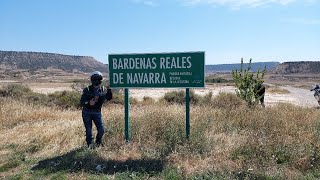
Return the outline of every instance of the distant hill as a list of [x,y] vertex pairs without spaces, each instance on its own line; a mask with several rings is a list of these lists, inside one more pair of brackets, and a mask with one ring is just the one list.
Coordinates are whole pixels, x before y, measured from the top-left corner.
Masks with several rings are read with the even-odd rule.
[[318,61],[301,61],[299,62],[285,62],[280,64],[271,71],[274,73],[281,74],[300,73],[305,74],[309,73],[316,74],[320,74],[320,62]]
[[[236,63],[234,64],[226,64],[210,65],[206,65],[206,73],[227,72],[231,72],[231,71],[236,69],[240,69],[241,64],[240,63]],[[251,66],[253,71],[257,71],[259,67],[262,69],[266,66],[267,70],[270,70],[274,68],[281,63],[277,62],[258,62],[256,63],[251,63]],[[248,63],[244,63],[244,68],[246,68],[248,67]]]
[[60,69],[69,72],[79,71],[82,72],[91,72],[97,70],[104,72],[109,71],[106,65],[96,60],[92,57],[88,56],[79,56],[58,54],[54,53],[32,52],[7,51],[0,51],[0,70],[11,70],[26,69],[30,70],[51,69]]

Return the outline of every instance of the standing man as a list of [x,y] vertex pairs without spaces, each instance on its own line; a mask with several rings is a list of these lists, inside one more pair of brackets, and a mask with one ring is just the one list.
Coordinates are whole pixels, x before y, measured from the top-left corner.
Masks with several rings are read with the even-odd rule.
[[89,86],[83,89],[83,93],[80,101],[83,108],[82,111],[82,116],[84,124],[86,131],[86,141],[89,148],[93,148],[92,141],[92,121],[93,121],[98,131],[95,142],[97,147],[101,146],[102,144],[102,139],[104,132],[104,127],[101,112],[101,108],[106,99],[111,101],[112,97],[112,93],[110,88],[107,89],[103,86],[101,86],[102,81],[103,77],[101,72],[97,71],[92,72],[90,78],[92,84]]
[[320,105],[320,89],[319,85],[317,85],[312,89],[309,91],[314,91],[314,96],[316,100],[317,100],[319,105]]

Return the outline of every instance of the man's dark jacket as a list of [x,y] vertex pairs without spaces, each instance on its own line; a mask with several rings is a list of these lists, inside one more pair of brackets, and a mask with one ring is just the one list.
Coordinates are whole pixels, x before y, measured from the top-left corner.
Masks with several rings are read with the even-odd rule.
[[83,89],[83,91],[80,102],[82,107],[83,107],[83,111],[90,112],[101,112],[101,108],[106,99],[109,100],[113,99],[112,98],[112,93],[111,89],[108,89],[102,86],[100,86],[98,90],[99,94],[98,100],[96,102],[93,106],[90,106],[90,100],[94,98],[95,98],[93,85],[91,85]]

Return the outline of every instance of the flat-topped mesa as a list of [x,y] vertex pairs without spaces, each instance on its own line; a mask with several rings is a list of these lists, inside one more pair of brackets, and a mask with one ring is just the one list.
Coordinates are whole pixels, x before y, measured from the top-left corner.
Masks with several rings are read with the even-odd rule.
[[13,70],[18,69],[28,69],[35,70],[52,68],[56,69],[60,69],[69,72],[73,71],[90,72],[97,70],[104,72],[108,72],[108,66],[94,59],[93,57],[87,56],[66,55],[54,53],[38,52],[30,52],[8,51],[0,51],[0,69],[9,69]]
[[272,71],[273,73],[282,74],[288,74],[295,73],[306,74],[310,73],[311,74],[320,74],[320,62],[318,61],[298,61],[296,62],[286,62],[282,63],[275,67]]

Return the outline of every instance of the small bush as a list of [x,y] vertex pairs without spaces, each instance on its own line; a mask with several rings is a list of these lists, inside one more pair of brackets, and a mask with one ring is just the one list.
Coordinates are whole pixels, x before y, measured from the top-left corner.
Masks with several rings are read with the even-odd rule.
[[0,90],[0,95],[4,97],[17,97],[22,98],[33,94],[32,90],[27,86],[20,84],[10,84],[6,86],[5,86],[1,89]]
[[64,108],[75,108],[75,109],[80,107],[80,103],[81,93],[79,92],[74,91],[70,91],[56,92],[48,95],[34,92],[27,86],[19,84],[11,84],[7,86],[6,86],[1,89],[0,90],[0,96],[5,97],[10,97],[14,99],[25,101],[28,103],[40,105],[52,106],[56,106]]
[[80,102],[81,95],[79,92],[71,91],[64,91],[62,92],[56,92],[48,95],[50,100],[49,100],[51,104],[54,104],[60,107],[67,108],[79,108],[81,107]]
[[235,94],[231,93],[228,93],[220,92],[217,96],[216,95],[212,101],[212,105],[216,108],[226,109],[230,110],[231,109],[235,109],[244,105],[245,105],[245,102],[239,97]]
[[[73,88],[79,90],[69,91],[60,91],[49,94],[48,95],[39,93],[33,92],[28,86],[20,84],[11,84],[0,89],[0,97],[10,97],[14,99],[25,101],[28,103],[39,105],[54,106],[60,107],[64,109],[66,108],[77,109],[81,108],[80,101],[82,93],[83,87]],[[124,104],[124,97],[123,93],[118,90],[113,90],[113,99],[107,102],[114,104]],[[137,99],[130,97],[130,104],[137,104]]]
[[154,102],[154,99],[148,96],[144,96],[143,99],[143,101],[148,102]]
[[48,98],[45,94],[36,93],[31,90],[28,86],[20,84],[10,84],[6,86],[5,86],[1,89],[0,90],[0,96],[5,97],[10,97],[14,99],[27,101],[28,103],[37,104],[45,104],[47,103],[49,99]]
[[142,101],[139,103],[143,105],[147,105],[154,104],[156,102],[153,98],[148,96],[144,96]]
[[[165,94],[160,100],[160,101],[164,101],[170,103],[174,103],[183,104],[187,101],[185,99],[186,95],[185,91],[181,90],[182,91],[172,91],[165,93]],[[192,89],[190,92],[190,102],[193,104],[198,104],[201,100],[201,96],[195,94],[195,93]]]
[[[109,102],[108,100],[108,103],[115,104],[119,104],[123,105],[125,103],[124,99],[125,101],[125,97],[123,93],[119,91],[112,91],[113,93],[112,98]],[[138,100],[135,98],[129,97],[130,104],[137,104]]]

